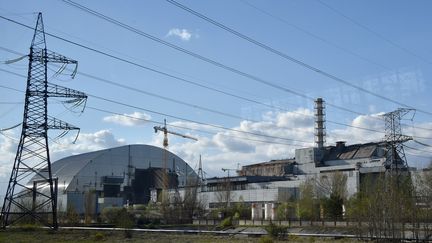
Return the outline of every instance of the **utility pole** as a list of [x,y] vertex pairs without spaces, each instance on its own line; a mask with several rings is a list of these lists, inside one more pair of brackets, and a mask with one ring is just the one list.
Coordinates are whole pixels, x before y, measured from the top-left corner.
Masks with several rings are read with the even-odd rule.
[[230,178],[230,171],[238,171],[238,169],[226,168],[222,168],[221,167],[222,171],[227,172],[228,178]]
[[[384,166],[387,172],[396,172],[397,175],[400,170],[408,169],[408,166],[403,146],[403,143],[413,139],[410,136],[402,135],[401,122],[402,117],[415,110],[406,108],[400,108],[396,110],[388,113],[383,114],[385,121],[385,139],[384,137],[387,152],[386,156],[386,160]],[[415,116],[413,115],[411,119]]]
[[202,165],[201,154],[199,158],[198,179],[199,186],[202,192],[203,191],[204,191],[205,180],[204,173],[202,167]]
[[[48,97],[67,98],[66,103],[72,103],[77,106],[86,102],[87,96],[81,92],[48,83],[47,78],[47,66],[49,62],[63,64],[58,72],[62,72],[67,64],[75,65],[75,70],[72,74],[72,78],[76,74],[77,61],[69,59],[59,54],[47,50],[46,45],[42,13],[39,13],[30,49],[28,74],[21,136],[3,205],[1,213],[1,224],[4,229],[9,225],[23,221],[38,222],[53,229],[57,229],[57,192],[58,178],[53,178],[52,174],[48,143],[48,129],[59,129],[64,130],[61,136],[71,130],[75,130],[79,132],[79,128],[48,115]],[[32,184],[26,184],[28,180],[33,177]]]

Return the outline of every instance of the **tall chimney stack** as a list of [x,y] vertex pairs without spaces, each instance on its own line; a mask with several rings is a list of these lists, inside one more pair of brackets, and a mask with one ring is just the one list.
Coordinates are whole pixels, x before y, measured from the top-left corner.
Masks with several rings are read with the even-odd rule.
[[324,111],[325,107],[324,102],[322,98],[317,98],[315,102],[315,141],[317,148],[321,149],[324,147],[326,131],[325,133],[325,113]]

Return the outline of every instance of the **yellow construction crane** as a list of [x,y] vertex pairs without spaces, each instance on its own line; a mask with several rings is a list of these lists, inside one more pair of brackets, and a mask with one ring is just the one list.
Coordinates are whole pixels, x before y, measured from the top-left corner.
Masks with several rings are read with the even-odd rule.
[[167,160],[168,144],[169,146],[168,139],[168,134],[170,134],[174,135],[193,140],[198,141],[198,139],[191,136],[186,135],[171,131],[167,129],[166,120],[165,118],[164,121],[164,125],[163,127],[159,126],[154,126],[154,130],[156,134],[159,130],[160,131],[164,133],[164,138],[163,142],[164,152],[163,167],[164,171],[163,176],[163,188],[161,189],[165,190],[169,188],[167,165]]

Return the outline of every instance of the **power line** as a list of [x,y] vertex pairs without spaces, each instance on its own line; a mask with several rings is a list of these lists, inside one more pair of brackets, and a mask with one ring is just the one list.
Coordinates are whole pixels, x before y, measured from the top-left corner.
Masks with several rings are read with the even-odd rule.
[[6,131],[11,130],[21,125],[23,123],[19,123],[10,127],[0,129],[0,132],[2,132]]
[[0,102],[0,104],[5,105],[13,105],[24,104],[24,102]]
[[[173,5],[178,7],[196,16],[214,25],[233,34],[238,37],[247,41],[266,50],[283,58],[299,65],[303,67],[319,74],[333,80],[361,91],[369,94],[376,97],[387,101],[404,107],[413,108],[412,106],[405,104],[393,99],[389,98],[366,89],[359,86],[353,84],[348,81],[322,70],[317,68],[302,61],[286,54],[252,38],[241,33],[221,23],[191,9],[186,6],[179,3],[173,0],[165,0]],[[427,114],[432,115],[432,112],[425,111],[420,109],[415,109],[421,112]],[[65,1],[71,1],[69,0],[62,0]]]
[[[240,130],[207,123],[196,121],[189,119],[176,116],[160,112],[155,111],[132,105],[106,98],[86,93],[90,97],[91,97],[111,103],[136,109],[163,116],[172,118],[192,123],[206,126],[228,131],[240,133],[267,138],[284,140],[304,143],[308,144],[310,142],[293,139],[286,138],[274,136],[263,134],[251,132],[244,131]],[[9,87],[1,85],[0,86],[2,88],[4,88],[12,90],[19,92],[23,92],[23,91]],[[18,76],[24,76],[19,74],[18,74]],[[4,71],[1,68],[0,71]],[[9,72],[13,74],[15,73]]]
[[[98,53],[127,63],[146,69],[150,71],[154,72],[179,80],[211,89],[214,91],[227,94],[228,95],[239,98],[245,98],[240,96],[235,95],[219,90],[202,85],[196,83],[176,76],[147,67],[130,61],[122,58],[117,57],[113,55],[83,45],[48,33],[46,33],[47,35],[78,46]],[[0,16],[0,18],[2,18],[12,22],[31,29],[32,27],[26,25],[10,19]],[[347,111],[361,115],[365,115],[364,114],[357,112],[341,107],[340,107],[327,103],[329,105]],[[349,125],[331,121],[329,120],[328,122],[340,125],[349,126],[354,127],[354,126]],[[267,105],[261,102],[257,102],[250,99],[246,98],[248,101],[261,104]],[[356,128],[366,130],[370,130],[370,129],[358,127],[355,127]],[[269,106],[273,108],[275,107],[273,106]],[[374,131],[377,132],[382,132],[380,131]],[[308,98],[313,99],[313,98],[308,97]],[[5,71],[8,72],[10,71]],[[287,109],[282,109],[285,110]]]
[[432,131],[432,128],[428,128],[422,127],[414,126],[407,124],[400,124],[407,127],[411,127],[417,129],[425,130]]
[[344,18],[353,24],[358,26],[382,40],[410,55],[426,63],[431,64],[432,64],[432,62],[431,62],[423,57],[404,47],[391,40],[380,33],[376,31],[375,31],[363,24],[358,21],[357,21],[338,10],[326,3],[320,0],[315,0],[323,6]]
[[[103,51],[98,50],[76,42],[45,32],[45,34],[52,37],[80,47],[97,53],[138,67],[153,72],[158,73],[158,74],[189,83],[193,83],[193,82],[177,76],[145,66],[117,56],[108,53]],[[273,86],[278,89],[278,87],[287,92],[290,92],[294,94],[314,101],[314,98],[305,95],[288,89],[277,85]],[[362,113],[348,109],[344,107],[338,106],[327,102],[327,105],[342,110],[359,115],[367,115]],[[34,29],[29,26],[11,19],[1,16],[0,17],[1,18],[29,29]],[[151,36],[158,40],[163,44],[166,44],[170,46],[176,47],[187,52],[187,50],[164,41],[156,37]],[[266,82],[270,85],[271,83],[267,81],[251,76],[252,79],[256,79],[258,82],[262,81]],[[199,55],[191,52],[189,52],[195,55],[199,56]],[[205,59],[210,60],[202,56],[201,57]],[[142,33],[149,35],[143,32]],[[228,68],[230,67],[224,66]]]
[[[236,74],[255,81],[273,88],[304,98],[309,100],[314,101],[314,98],[293,90],[271,82],[251,74],[232,67],[219,62],[183,48],[165,41],[121,22],[111,18],[96,11],[88,8],[79,4],[73,2],[69,0],[62,0],[70,5],[107,21],[144,37],[174,49],[211,64]],[[327,105],[347,112],[352,113],[359,115],[364,115],[363,113],[351,110],[344,107],[333,104],[327,102]],[[49,35],[56,38],[58,38],[53,35]],[[72,40],[67,42],[72,43]],[[83,46],[82,43],[78,45]],[[8,19],[3,17],[1,18]],[[99,53],[102,51],[98,51]]]
[[[140,93],[142,92],[157,96],[160,98],[165,98],[165,97],[150,93],[145,91],[121,84],[105,79],[90,74],[79,72],[76,73],[87,77],[107,83],[128,89],[130,89]],[[348,127],[372,132],[385,134],[385,132],[379,130],[368,128],[350,125],[334,121],[328,121],[326,122],[330,122],[334,124]],[[0,71],[4,71],[11,74],[21,77],[25,78],[25,76],[17,73],[5,70],[1,68],[0,67]],[[0,86],[0,87],[13,90],[15,91],[22,92],[21,90],[16,89],[9,87],[1,85]],[[314,116],[312,115],[304,114],[304,113],[293,112],[291,113],[307,116]],[[429,139],[430,138],[418,136],[413,136],[413,137],[425,139]],[[259,121],[252,121],[255,122],[261,122]],[[307,143],[309,142],[303,141],[301,141]],[[174,99],[169,98],[173,101]],[[280,128],[282,127],[277,127]]]
[[123,106],[140,110],[159,115],[176,119],[192,123],[206,126],[224,130],[246,134],[256,136],[274,139],[277,139],[289,141],[294,141],[304,143],[310,143],[310,142],[293,139],[286,138],[268,135],[260,133],[249,132],[231,128],[223,127],[223,126],[206,123],[189,119],[177,116],[172,115],[165,113],[151,110],[133,105],[127,104],[123,102],[117,101],[111,99],[98,96],[86,93],[90,97],[91,97],[111,103]]
[[[127,104],[117,101],[97,96],[89,94],[87,96],[91,97],[112,103],[132,108],[145,111],[151,113],[160,115],[188,122],[206,126],[228,131],[240,133],[250,135],[274,139],[284,140],[298,142],[306,144],[309,144],[309,142],[298,140],[279,137],[273,136],[257,133],[244,131],[236,129],[228,128],[221,126],[195,121],[188,119],[175,116],[139,107],[132,105]],[[221,135],[225,136],[230,137],[257,142],[275,144],[284,145],[299,146],[301,145],[294,144],[284,143],[276,141],[270,141],[260,140],[248,138],[222,134]],[[101,109],[100,108],[90,107],[90,109],[97,110],[101,112],[109,113],[126,117],[155,123],[162,124],[161,122],[157,122],[151,121],[147,119],[138,118],[131,116]],[[183,129],[188,129],[206,133],[215,134],[210,132],[192,128],[182,127],[183,126],[169,125],[171,126]],[[12,89],[15,91],[22,92],[21,90]],[[10,87],[4,86],[0,86],[4,88],[8,88]]]
[[408,152],[406,153],[409,154],[411,156],[421,158],[431,159],[432,157],[428,156],[424,156],[412,153]]
[[[175,79],[180,80],[187,81],[187,80],[153,68],[148,67],[126,59],[96,49],[64,38],[56,35],[45,32],[45,35],[61,40],[68,43],[97,53],[117,60],[155,73]],[[267,85],[307,99],[314,101],[314,98],[289,89],[272,83],[259,78],[254,76],[224,65],[212,60],[186,50],[157,38],[159,41],[164,42],[161,44],[166,44],[174,46],[187,52],[192,53],[189,55],[195,56],[203,60],[207,60],[208,62],[220,67],[261,83],[267,84]],[[366,115],[363,113],[359,112],[348,109],[344,107],[333,104],[327,102],[327,105],[347,112],[359,115]],[[3,19],[30,29],[32,29],[32,27],[8,18],[0,16]]]
[[[310,143],[310,142],[293,139],[286,138],[274,136],[263,134],[251,132],[244,131],[240,130],[221,126],[197,121],[172,115],[147,109],[133,105],[127,104],[123,102],[117,101],[110,99],[90,94],[87,93],[88,96],[91,97],[111,103],[136,109],[155,114],[176,119],[192,123],[206,126],[228,131],[241,133],[256,136],[274,139],[277,139],[297,142],[306,143],[306,144]],[[12,88],[6,86],[0,85],[0,87],[13,90],[19,92],[23,92],[23,91]]]
[[[427,144],[422,142],[416,141],[418,140],[412,140],[415,142],[421,145],[428,147],[432,147],[432,145]],[[431,137],[430,139],[432,139]]]
[[390,70],[390,68],[384,65],[361,55],[341,46],[322,37],[307,30],[299,26],[289,22],[286,19],[271,13],[253,4],[246,0],[239,0],[242,2],[252,8],[263,14],[268,16],[281,22],[305,34],[323,42],[330,46],[331,46],[351,55],[356,57],[364,61],[372,64],[381,68],[388,70]]
[[414,150],[427,153],[431,153],[431,151],[428,151],[416,148],[405,145],[403,145],[403,147]]
[[[201,106],[200,106],[175,99],[156,94],[133,87],[122,84],[115,82],[89,74],[81,72],[76,72],[82,75],[93,79],[102,82],[119,87],[137,92],[143,94],[161,99],[180,104],[205,111],[221,115],[228,117],[249,121],[256,122],[260,122],[260,121],[249,119],[243,118],[243,117],[212,109]],[[17,52],[10,50],[6,48],[0,48],[2,49],[16,54]],[[1,71],[5,71],[12,74],[16,74],[14,73],[0,68]],[[297,130],[294,128],[282,127],[285,128],[293,130]],[[19,75],[19,76],[24,77],[24,76]]]
[[104,83],[119,87],[136,92],[168,101],[198,109],[209,112],[221,115],[232,118],[243,120],[247,120],[255,122],[259,122],[259,121],[248,119],[246,119],[240,116],[220,111],[189,103],[168,97],[156,94],[133,87],[115,82],[102,78],[92,75],[80,72],[81,75],[97,80]]
[[[89,94],[87,96],[102,100],[112,103],[132,108],[145,111],[151,113],[173,118],[184,121],[206,126],[228,131],[235,132],[256,136],[274,139],[284,140],[304,143],[308,144],[309,142],[298,140],[279,137],[273,136],[257,133],[249,132],[236,129],[228,128],[221,126],[200,122],[163,113],[154,111],[147,109],[127,104],[117,101],[97,96]],[[260,140],[242,137],[234,136],[232,135],[220,134],[224,136],[230,137],[257,142],[274,144],[295,146],[299,146],[301,145],[285,143],[275,141],[271,141]],[[147,121],[159,124],[163,124],[161,122],[157,122],[151,121],[147,119],[138,118],[131,116],[101,109],[100,108],[90,107],[90,109],[97,110],[101,112],[109,113],[126,117],[141,120]],[[183,127],[182,126],[170,125],[171,126],[183,129],[188,129],[206,133],[210,133],[212,132],[205,131],[198,129]],[[19,92],[23,92],[16,89],[11,89]],[[4,86],[0,86],[4,88],[8,88],[10,87]],[[1,134],[5,136],[7,135]]]
[[[194,105],[189,105],[188,103],[169,98],[155,94],[135,88],[121,84],[116,83],[93,75],[80,72],[76,73],[96,80],[120,87],[149,95],[163,99],[169,100],[173,102],[180,103],[197,108],[199,107]],[[365,128],[342,123],[333,121],[327,121],[338,125],[359,129],[373,132],[382,133],[384,134],[384,132],[368,128]],[[225,115],[227,116],[248,120],[241,117],[236,116],[228,114]],[[293,112],[293,113],[302,115],[307,116],[309,116],[303,113]],[[205,108],[202,109],[212,112],[214,112],[209,109]],[[15,74],[17,74],[9,71],[7,71],[8,73]],[[258,122],[260,121],[249,120],[249,121]],[[0,72],[5,70],[0,68]],[[19,75],[17,76],[26,77],[22,75],[23,76]],[[215,111],[215,113],[219,113],[220,112]],[[312,116],[314,115],[309,115]]]
[[[227,137],[237,138],[242,140],[246,140],[256,142],[274,144],[285,145],[301,147],[301,145],[295,144],[276,142],[278,141],[270,141],[253,139],[244,137],[240,137],[231,135],[229,135],[207,131],[201,129],[193,128],[171,124],[167,124],[170,126],[176,128],[195,131],[197,132],[209,134],[214,135],[218,134]],[[140,120],[147,122],[161,125],[165,125],[165,123],[161,122],[154,121],[147,119],[134,117],[129,115],[118,113],[111,111],[90,106],[87,106],[88,109],[90,109],[105,113],[112,114],[129,118],[133,119]]]
[[[174,78],[180,81],[188,83],[220,93],[236,98],[240,99],[257,104],[259,104],[273,109],[277,109],[281,111],[289,111],[284,108],[266,104],[252,99],[247,98],[237,95],[221,90],[209,87],[186,79],[169,74],[162,72],[156,71],[160,74],[167,75],[172,78]],[[153,96],[157,96],[161,97],[160,95],[152,94],[150,92],[138,90],[138,89],[121,84],[116,83],[90,74],[83,73],[78,71],[77,73],[90,78],[121,87],[134,90],[138,92],[142,92],[147,94],[151,94]],[[337,125],[346,126],[354,128],[363,130],[376,132],[385,134],[384,132],[367,128],[359,127],[330,120],[326,121]],[[9,49],[8,48],[0,47],[2,49],[10,52],[16,54],[21,55],[20,53]],[[295,112],[290,111],[293,113],[305,116],[313,117],[313,115],[308,115],[303,113]],[[0,68],[0,70],[16,75],[17,74]],[[170,98],[166,99],[174,100]],[[20,77],[25,77],[24,75]],[[364,114],[358,113],[362,115]]]

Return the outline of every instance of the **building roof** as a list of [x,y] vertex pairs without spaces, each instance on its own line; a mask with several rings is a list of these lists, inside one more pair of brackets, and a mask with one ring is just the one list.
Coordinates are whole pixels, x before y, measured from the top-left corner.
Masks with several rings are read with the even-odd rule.
[[293,158],[291,159],[286,159],[272,160],[265,162],[258,163],[242,166],[242,168],[247,168],[259,166],[273,165],[282,164],[286,164],[295,163],[295,159]]
[[[165,150],[161,148],[149,145],[127,145],[124,146],[101,150],[72,156],[67,157],[54,162],[51,166],[53,178],[58,178],[58,182],[59,190],[69,191],[82,190],[89,186],[97,188],[101,185],[101,178],[104,176],[115,176],[125,178],[123,183],[127,183],[127,178],[129,163],[132,168],[145,169],[152,167],[163,168],[164,155]],[[190,166],[182,159],[173,153],[167,151],[167,165],[168,169],[177,171],[179,178],[179,186],[184,185],[186,176],[196,176],[196,174]],[[29,183],[38,179],[38,176],[34,176]]]
[[335,146],[329,146],[325,147],[325,152],[324,156],[322,160],[324,161],[337,160],[345,160],[365,158],[370,158],[376,156],[377,150],[379,143],[354,144],[346,146],[344,143],[340,143]]
[[234,176],[232,177],[215,177],[209,178],[206,180],[208,185],[209,184],[215,184],[224,183],[228,181],[232,183],[238,182],[257,183],[263,182],[280,181],[290,180],[289,178],[282,176]]

